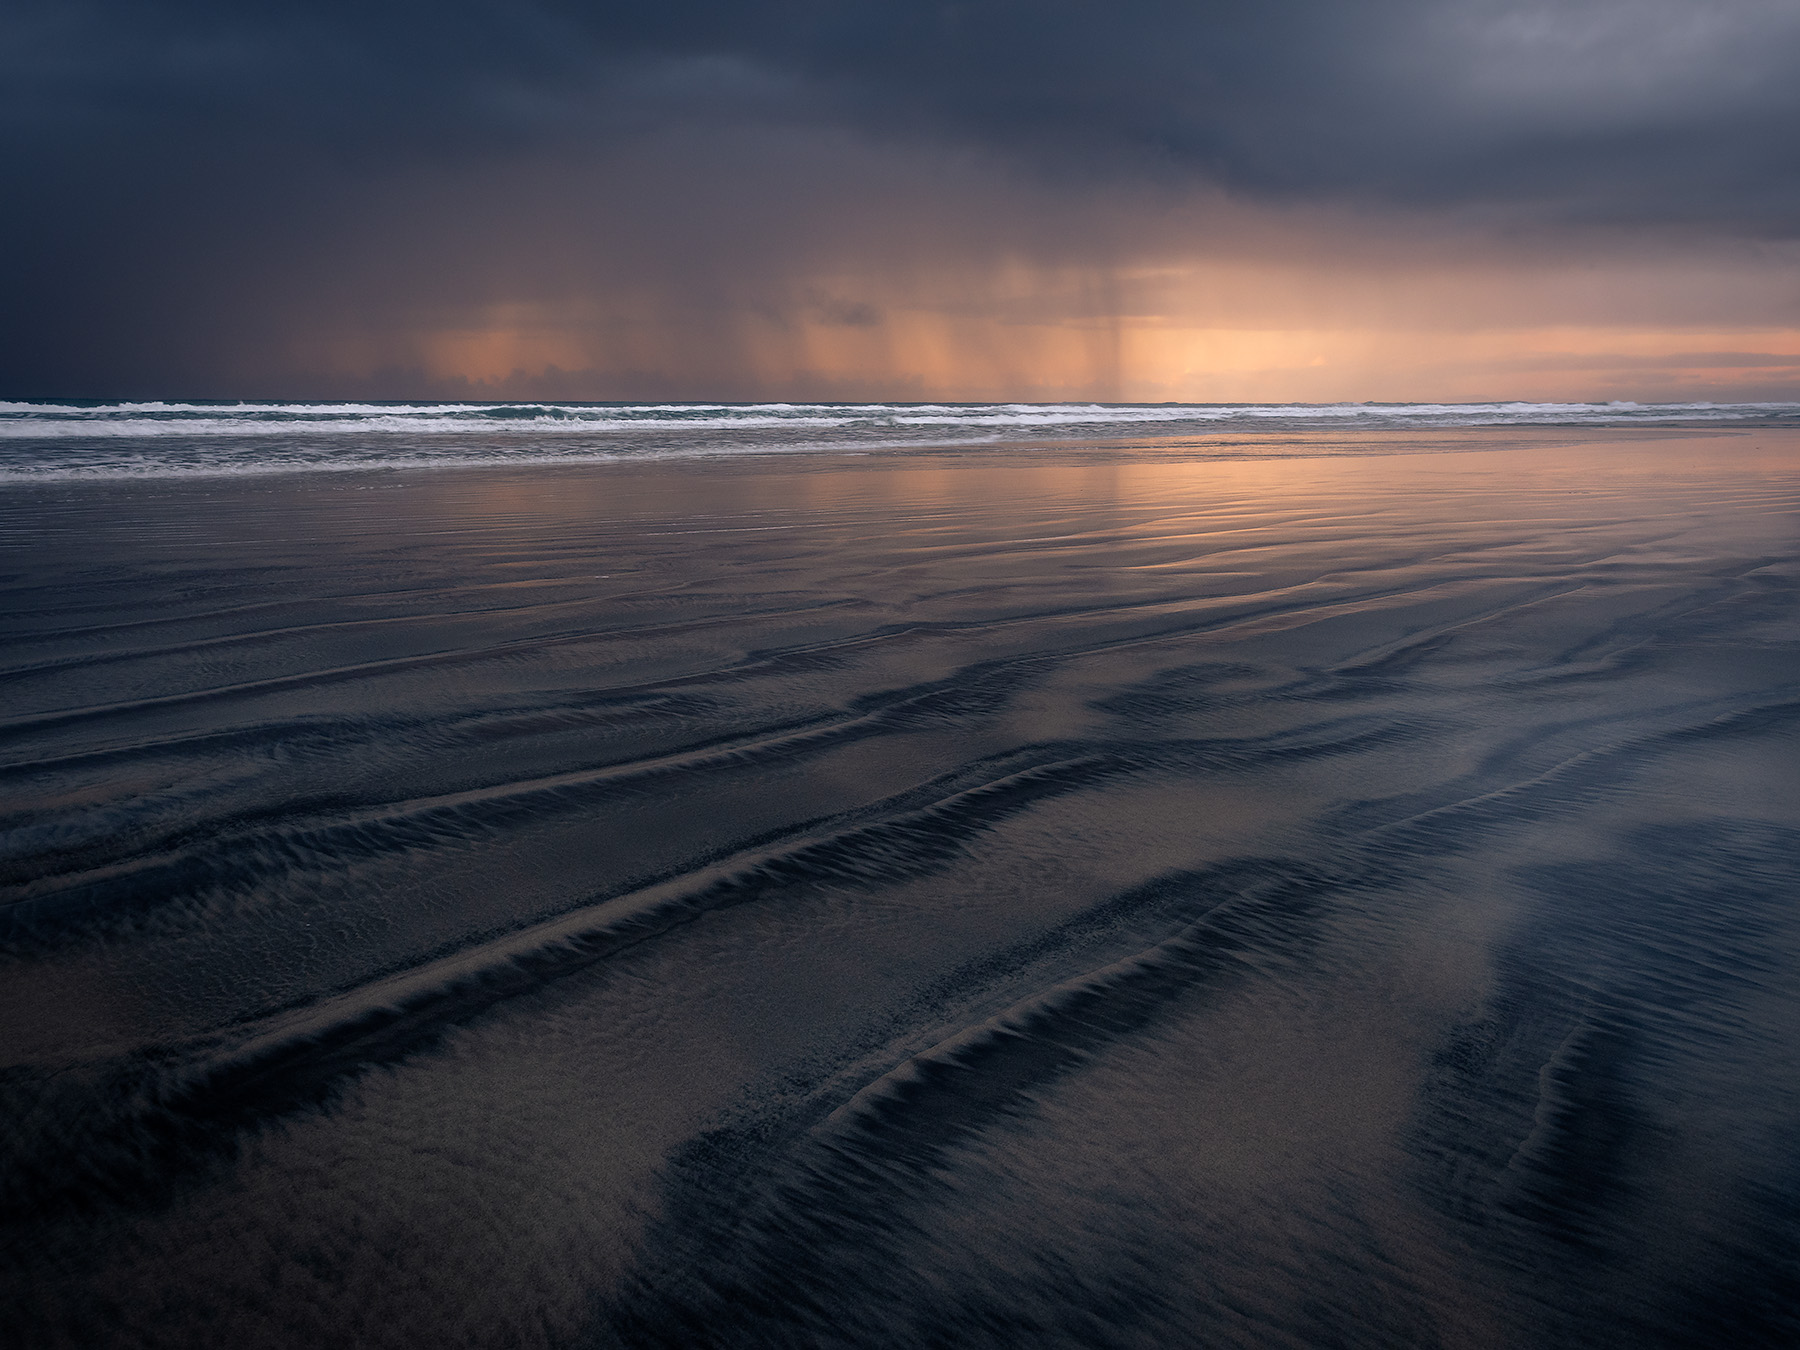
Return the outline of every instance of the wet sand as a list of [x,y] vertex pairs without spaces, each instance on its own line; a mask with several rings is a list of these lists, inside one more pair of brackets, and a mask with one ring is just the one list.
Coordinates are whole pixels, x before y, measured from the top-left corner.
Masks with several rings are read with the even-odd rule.
[[1790,1346],[1800,1327],[1800,432],[1629,430],[1329,435],[24,487],[0,493],[6,643],[0,737],[0,1108],[5,1124],[0,1296],[30,1346],[992,1346]]

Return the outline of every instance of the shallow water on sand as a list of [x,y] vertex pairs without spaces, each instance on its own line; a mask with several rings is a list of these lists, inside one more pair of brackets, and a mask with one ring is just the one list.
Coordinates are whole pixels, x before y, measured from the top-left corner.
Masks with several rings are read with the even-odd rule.
[[0,494],[5,649],[0,717],[0,1297],[28,1345],[1786,1346],[1800,1324],[1800,433],[1460,431],[1287,439],[1276,458],[1210,441],[17,487]]

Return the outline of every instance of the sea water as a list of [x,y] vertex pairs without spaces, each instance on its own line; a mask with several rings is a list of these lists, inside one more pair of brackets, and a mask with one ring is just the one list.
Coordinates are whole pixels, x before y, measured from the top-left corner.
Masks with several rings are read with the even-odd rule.
[[[0,482],[81,478],[207,476],[408,468],[587,463],[741,454],[874,452],[936,446],[1019,446],[1042,441],[1142,436],[1210,438],[1186,449],[1234,458],[1284,451],[1281,433],[1483,427],[1800,426],[1800,403],[1721,403],[1215,404],[902,404],[340,403],[0,401]],[[1315,437],[1306,453],[1329,453]]]

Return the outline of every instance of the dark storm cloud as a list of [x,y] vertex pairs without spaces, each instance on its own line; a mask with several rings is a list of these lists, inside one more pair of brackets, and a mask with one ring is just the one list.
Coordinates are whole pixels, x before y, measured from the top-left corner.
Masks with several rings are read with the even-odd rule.
[[[1266,201],[1484,212],[1524,226],[1641,225],[1783,239],[1800,233],[1800,11],[1788,0],[1496,3],[1491,0],[1269,0],[1231,4],[1138,0],[911,4],[824,0],[583,4],[573,0],[275,4],[15,0],[0,17],[0,151],[14,198],[0,218],[0,379],[10,392],[81,393],[182,381],[305,323],[320,286],[346,288],[378,327],[404,309],[611,283],[599,258],[640,277],[664,269],[671,303],[711,304],[784,251],[818,257],[830,227],[879,249],[888,218],[912,212],[914,236],[996,209],[961,169],[936,188],[920,165],[932,156],[974,158],[1062,200],[1121,190],[1176,193],[1207,184]],[[877,326],[880,308],[854,295],[823,300],[803,287],[796,305],[844,328]],[[1021,210],[1003,225],[1086,248],[1084,228]],[[883,185],[881,155],[912,176]]]
[[1420,202],[1524,198],[1629,218],[1727,220],[1787,230],[1800,200],[1800,12],[1784,0],[1589,0],[1526,4],[1487,0],[1277,0],[1219,5],[1168,0],[1007,0],[953,4],[796,0],[730,4],[699,0],[651,5],[492,2],[290,5],[77,3],[15,4],[5,33],[6,118],[15,153],[124,152],[180,162],[241,145],[342,157],[499,153],[610,140],[663,122],[706,117],[847,122],[885,132],[1000,147],[1050,167],[1201,175],[1266,192],[1351,194]]

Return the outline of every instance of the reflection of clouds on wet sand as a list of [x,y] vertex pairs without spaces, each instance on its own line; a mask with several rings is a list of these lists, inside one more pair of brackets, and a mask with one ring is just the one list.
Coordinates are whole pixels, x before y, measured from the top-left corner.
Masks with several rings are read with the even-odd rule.
[[1800,1225],[1794,1143],[1794,730],[1795,433],[1439,432],[1286,443],[1280,458],[1226,460],[1155,445],[19,488],[0,503],[18,523],[3,777],[8,835],[0,1023],[8,1029],[8,1299],[40,1345],[169,1341],[583,1344],[1777,1344],[1794,1329],[1781,1261]]

